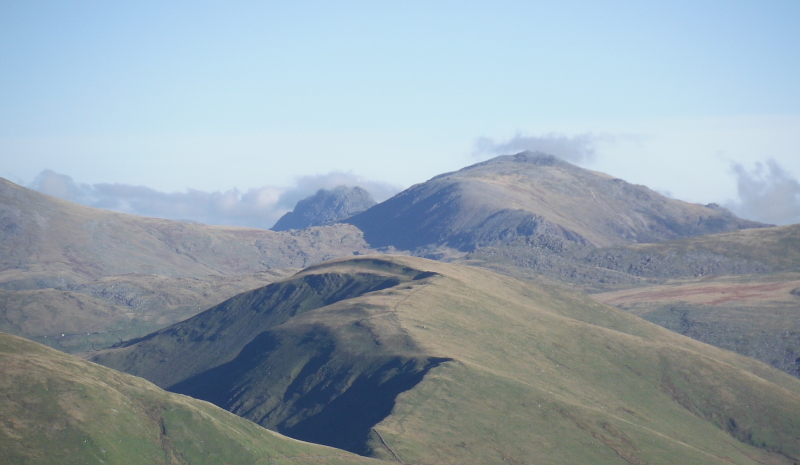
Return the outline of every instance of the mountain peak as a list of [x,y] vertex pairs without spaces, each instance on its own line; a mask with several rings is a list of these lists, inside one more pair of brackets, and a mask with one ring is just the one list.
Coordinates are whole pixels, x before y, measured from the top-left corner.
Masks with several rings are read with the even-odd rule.
[[302,229],[312,226],[317,226],[341,220],[368,209],[377,203],[368,192],[359,186],[351,187],[341,185],[331,190],[320,189],[313,195],[299,201],[292,212],[287,213],[281,217],[271,229],[275,231],[283,231],[293,229]]
[[766,225],[741,219],[717,206],[703,206],[668,198],[645,187],[577,166],[549,154],[528,151],[494,158],[432,179],[412,187],[394,197],[347,221],[364,231],[366,240],[374,247],[392,246],[409,250],[442,245],[468,252],[483,246],[507,242],[516,238],[599,247],[662,241]]
[[544,153],[539,151],[524,151],[516,154],[500,156],[493,159],[493,160],[504,161],[511,161],[520,163],[530,163],[538,165],[547,166],[562,164],[570,164],[562,159],[551,154]]

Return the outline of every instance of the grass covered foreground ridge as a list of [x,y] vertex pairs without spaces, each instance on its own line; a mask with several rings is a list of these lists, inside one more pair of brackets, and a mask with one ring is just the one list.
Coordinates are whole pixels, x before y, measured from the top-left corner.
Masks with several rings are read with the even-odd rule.
[[335,445],[370,456],[407,463],[668,464],[792,464],[800,461],[800,381],[766,364],[689,339],[568,289],[536,285],[484,270],[411,257],[375,256],[325,262],[267,287],[239,295],[184,322],[96,354],[93,360],[150,379],[160,386],[202,398],[277,431],[308,440]]
[[5,465],[28,464],[265,464],[344,464],[369,463],[374,461],[338,450],[297,441],[267,430],[205,402],[163,391],[145,380],[111,370],[12,335],[0,333],[0,461]]

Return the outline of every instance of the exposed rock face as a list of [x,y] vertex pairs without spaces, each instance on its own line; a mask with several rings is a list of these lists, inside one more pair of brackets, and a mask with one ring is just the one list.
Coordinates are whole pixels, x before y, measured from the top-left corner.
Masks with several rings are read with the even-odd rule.
[[294,229],[302,229],[312,226],[318,226],[341,220],[368,209],[376,204],[371,195],[361,187],[339,186],[332,190],[320,189],[312,196],[299,201],[294,210],[282,216],[271,229],[275,231],[284,231]]
[[632,184],[605,174],[584,169],[547,154],[525,152],[515,155],[498,157],[460,170],[435,177],[424,183],[413,186],[390,199],[346,221],[364,230],[366,240],[374,247],[392,246],[409,250],[433,246],[445,246],[468,252],[487,246],[505,243],[518,237],[543,236],[549,240],[598,247],[654,242],[763,226],[759,223],[741,219],[721,207],[693,204],[665,197],[643,186]]

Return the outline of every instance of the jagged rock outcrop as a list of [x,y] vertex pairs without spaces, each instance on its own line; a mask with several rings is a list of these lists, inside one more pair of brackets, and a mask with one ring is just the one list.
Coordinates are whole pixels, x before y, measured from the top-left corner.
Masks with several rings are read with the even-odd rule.
[[282,216],[271,229],[275,231],[283,231],[295,229],[302,229],[312,226],[323,225],[341,220],[368,209],[377,203],[368,192],[360,187],[339,186],[332,190],[320,189],[314,195],[299,201],[293,211]]

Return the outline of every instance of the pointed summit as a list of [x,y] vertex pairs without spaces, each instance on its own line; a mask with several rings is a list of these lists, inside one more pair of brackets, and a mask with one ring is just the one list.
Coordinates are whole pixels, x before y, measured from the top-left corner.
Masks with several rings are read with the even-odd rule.
[[377,203],[368,192],[359,186],[348,187],[342,185],[331,190],[319,189],[314,195],[299,201],[292,212],[287,213],[281,217],[271,229],[275,231],[283,231],[293,229],[302,229],[312,226],[317,226],[341,220],[368,209]]

